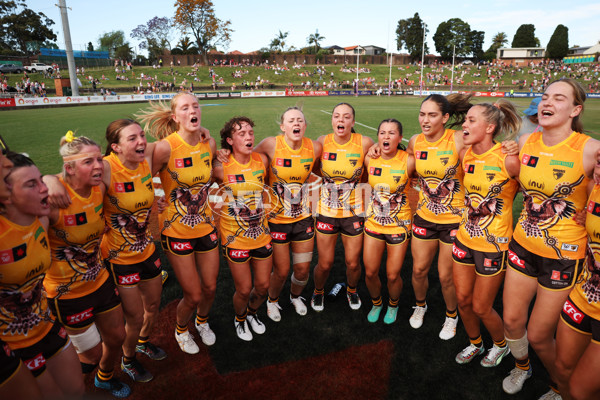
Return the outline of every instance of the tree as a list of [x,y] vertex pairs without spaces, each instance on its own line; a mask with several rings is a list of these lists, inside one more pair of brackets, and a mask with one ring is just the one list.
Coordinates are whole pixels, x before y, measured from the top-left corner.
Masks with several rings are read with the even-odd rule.
[[549,41],[546,49],[547,51],[546,53],[549,58],[556,59],[561,59],[568,55],[568,28],[560,23],[556,28]]
[[87,51],[94,51],[94,47],[92,43],[93,42],[89,42],[87,46]]
[[289,35],[289,32],[283,32],[279,29],[278,35],[271,41],[270,46],[269,46],[272,51],[278,51],[280,52],[285,51],[286,40],[288,35]]
[[535,29],[534,24],[522,24],[517,30],[513,39],[512,44],[512,48],[525,47],[535,47],[539,46],[539,38],[536,46]]
[[140,40],[139,49],[147,49],[151,59],[159,57],[162,53],[164,49],[171,49],[171,43],[173,36],[173,21],[166,17],[160,18],[155,16],[144,25],[139,25],[132,31],[130,35],[132,38]]
[[447,21],[440,23],[433,37],[436,50],[439,52],[442,58],[447,60],[452,59],[454,47],[455,49],[455,55],[464,57],[469,55],[473,52],[472,47],[472,35],[470,25],[458,18],[454,18]]
[[222,21],[216,18],[212,1],[208,0],[176,0],[175,6],[176,8],[174,19],[174,23],[181,30],[184,35],[191,32],[196,40],[196,44],[199,51],[203,56],[205,64],[208,61],[207,56],[207,52],[219,45],[227,47],[231,40],[230,36],[233,31],[230,27],[232,21]]
[[477,31],[473,30],[470,34],[470,39],[472,55],[475,60],[483,60],[484,56],[483,46],[485,33],[484,31]]
[[315,33],[314,34],[310,34],[308,38],[307,39],[309,45],[310,45],[314,44],[315,48],[315,54],[319,53],[320,46],[319,42],[325,39],[325,37],[319,34],[317,29]]
[[492,61],[496,58],[498,49],[503,47],[508,43],[508,39],[506,33],[502,32],[498,32],[492,39],[492,43],[486,52],[484,53],[483,58],[487,61]]
[[103,34],[98,40],[99,46],[101,51],[109,51],[111,57],[125,59],[131,59],[132,54],[132,50],[128,42],[125,41],[125,36],[123,30],[117,30],[119,31],[114,31]]
[[[425,26],[418,13],[415,13],[413,17],[407,19],[399,20],[396,31],[397,39],[397,50],[404,48],[407,50],[413,60],[419,59],[420,60],[422,56],[424,34],[426,35],[429,31]],[[426,42],[424,51],[426,54],[430,51]]]
[[25,1],[0,1],[0,51],[5,54],[30,54],[38,50],[41,45],[55,42],[57,37],[50,27],[54,25],[54,21],[41,12],[37,13],[26,7]]
[[189,36],[183,36],[185,37],[181,38],[177,45],[177,47],[173,48],[171,52],[173,54],[198,54],[198,50],[196,46],[192,45],[194,44],[191,40]]

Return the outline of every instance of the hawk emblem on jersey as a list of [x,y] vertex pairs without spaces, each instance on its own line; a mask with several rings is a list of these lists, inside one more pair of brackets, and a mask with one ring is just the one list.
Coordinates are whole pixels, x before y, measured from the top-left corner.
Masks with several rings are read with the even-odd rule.
[[[502,213],[504,203],[503,199],[496,198],[501,192],[504,185],[510,181],[507,178],[505,181],[491,185],[485,197],[477,193],[467,193],[465,196],[465,202],[467,209],[467,218],[465,224],[465,229],[470,237],[486,237],[489,242],[495,245],[498,251],[501,251],[496,242],[495,236],[491,234],[486,230],[496,216]],[[473,206],[473,202],[477,202],[477,207]]]
[[556,238],[549,235],[548,230],[555,225],[562,219],[571,218],[574,214],[576,209],[572,202],[566,199],[584,179],[583,174],[575,183],[561,183],[556,186],[554,192],[549,196],[536,190],[522,190],[524,199],[523,203],[524,207],[524,211],[521,215],[519,222],[527,237],[543,237],[545,245],[552,247],[561,260],[564,258],[557,246],[558,242]]
[[418,205],[418,208],[425,207],[436,215],[450,211],[454,214],[460,214],[461,211],[452,207],[451,203],[456,193],[460,192],[461,183],[455,177],[460,161],[459,159],[456,164],[446,170],[444,177],[440,179],[436,177],[429,176],[427,177],[419,176],[419,184],[424,194],[424,201]]
[[584,271],[585,282],[582,286],[583,292],[587,299],[588,303],[596,303],[600,302],[600,260],[600,243],[591,242],[587,250],[587,258],[586,263],[587,267]]
[[181,217],[180,222],[183,224],[192,228],[206,220],[204,212],[208,203],[207,202],[210,185],[210,181],[209,183],[201,186],[200,190],[196,193],[192,192],[193,187],[178,187],[172,190],[169,199],[175,208],[177,214]]
[[243,236],[253,239],[257,239],[262,233],[267,233],[263,225],[263,207],[258,205],[254,210],[250,208],[245,203],[238,201],[233,201],[229,208],[229,215],[234,217],[239,226],[243,232]]
[[306,191],[305,185],[292,183],[278,182],[273,183],[273,189],[277,195],[285,216],[288,217],[296,218],[302,215],[302,214],[310,211],[307,206],[305,197]]
[[92,240],[82,246],[74,243],[69,243],[66,237],[66,232],[57,229],[56,235],[67,243],[67,246],[60,246],[53,250],[56,258],[61,261],[66,261],[75,273],[68,284],[62,284],[57,287],[58,295],[59,296],[70,291],[70,285],[75,282],[80,281],[94,281],[98,275],[102,268],[101,262],[99,256],[99,242],[98,238]]
[[394,193],[390,194],[387,200],[382,199],[383,195],[389,193],[382,192],[375,190],[372,193],[372,214],[375,221],[382,225],[388,225],[395,224],[399,226],[404,224],[397,220],[397,215],[403,206],[407,204],[407,199],[404,193],[405,184],[398,186],[396,191]]
[[326,207],[339,209],[343,208],[346,209],[351,209],[348,203],[348,201],[352,192],[356,187],[362,174],[363,170],[362,168],[357,168],[354,172],[351,178],[346,180],[342,177],[330,176],[323,172],[323,183],[321,189],[321,200]]
[[2,313],[4,319],[10,319],[10,322],[0,323],[0,334],[5,335],[26,335],[41,322],[50,320],[49,311],[42,315],[41,301],[43,296],[43,274],[34,278],[20,286],[4,284],[0,285],[0,313]]

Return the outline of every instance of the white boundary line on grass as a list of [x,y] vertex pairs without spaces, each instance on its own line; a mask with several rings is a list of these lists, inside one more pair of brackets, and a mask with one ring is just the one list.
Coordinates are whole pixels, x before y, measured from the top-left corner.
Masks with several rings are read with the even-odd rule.
[[[355,121],[355,124],[359,125],[372,130],[375,131],[377,131],[377,128],[372,127]],[[332,113],[325,110],[320,110],[320,111],[329,115],[332,115]],[[404,138],[402,138],[402,141],[408,142],[408,140]]]

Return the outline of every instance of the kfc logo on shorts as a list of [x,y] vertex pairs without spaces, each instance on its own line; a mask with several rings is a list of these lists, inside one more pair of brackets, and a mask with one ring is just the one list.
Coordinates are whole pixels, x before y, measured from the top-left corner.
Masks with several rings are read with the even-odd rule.
[[160,258],[159,258],[155,260],[154,263],[157,268],[160,268],[161,266],[161,262]]
[[272,245],[269,243],[268,242],[265,246],[266,249],[269,250],[271,249]]
[[553,270],[551,276],[551,280],[556,281],[560,281],[562,282],[569,281],[571,277],[571,272],[567,271],[561,272],[562,271]]
[[455,230],[451,230],[450,235],[452,237],[456,237],[457,231],[457,229],[453,229]]
[[277,240],[286,240],[287,236],[288,235],[284,232],[271,232],[271,235],[272,239]]
[[211,235],[210,233],[210,239],[213,241],[217,241],[217,235],[216,233],[212,233]]
[[46,363],[46,360],[42,353],[40,353],[31,359],[25,360],[26,365],[30,371],[35,371],[39,369],[44,367]]
[[354,222],[353,225],[354,229],[360,229],[362,224],[361,223],[360,221],[356,221],[358,222]]
[[180,251],[193,250],[193,248],[190,242],[171,242],[171,249],[174,251]]
[[58,334],[61,338],[66,339],[67,335],[66,329],[63,327],[61,327],[58,333]]
[[318,221],[317,222],[317,228],[318,230],[327,231],[333,231],[334,227],[330,224]]
[[467,252],[460,249],[454,244],[453,245],[452,252],[457,258],[462,259],[466,256]]
[[488,259],[489,258],[484,258],[484,267],[498,267],[499,265],[499,264],[498,260]]
[[307,226],[306,233],[309,234],[313,232],[313,229],[310,225],[308,228]]
[[584,314],[579,311],[570,301],[571,300],[567,299],[563,306],[563,312],[568,315],[571,319],[573,321],[578,324],[579,324],[583,321],[584,315]]
[[67,323],[70,325],[77,324],[82,322],[88,319],[93,317],[93,307],[90,308],[85,310],[79,313],[72,315],[66,317]]
[[140,277],[139,273],[135,273],[129,275],[123,276],[119,276],[119,284],[122,285],[128,285],[132,284],[137,283],[140,281]]
[[427,232],[426,228],[419,227],[415,225],[413,225],[413,229],[414,233],[421,236],[425,236]]
[[229,256],[232,258],[236,258],[238,259],[245,258],[249,257],[249,250],[229,250]]
[[3,347],[4,352],[7,357],[14,357],[14,354],[10,348],[7,344],[4,344]]
[[509,260],[510,260],[512,264],[521,268],[525,268],[525,264],[524,261],[519,258],[515,253],[510,250],[508,251],[509,255]]

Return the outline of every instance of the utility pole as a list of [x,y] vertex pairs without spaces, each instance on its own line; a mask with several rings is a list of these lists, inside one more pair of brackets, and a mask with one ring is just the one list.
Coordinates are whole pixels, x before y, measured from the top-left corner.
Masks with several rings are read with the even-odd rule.
[[66,51],[68,67],[72,92],[72,96],[79,96],[79,88],[77,83],[76,68],[73,51],[72,45],[69,25],[67,11],[66,0],[59,0],[58,6],[60,10],[64,36]]

